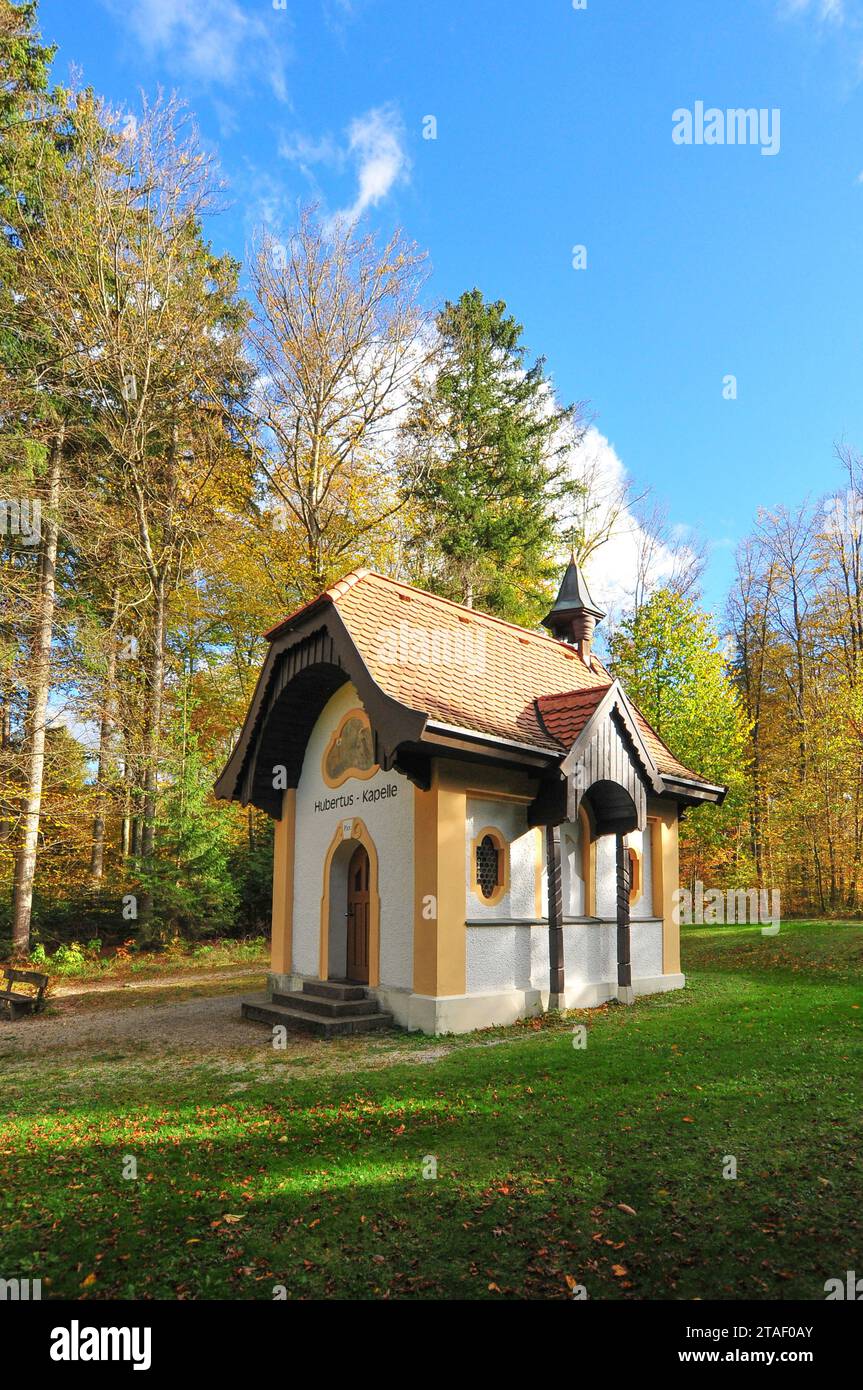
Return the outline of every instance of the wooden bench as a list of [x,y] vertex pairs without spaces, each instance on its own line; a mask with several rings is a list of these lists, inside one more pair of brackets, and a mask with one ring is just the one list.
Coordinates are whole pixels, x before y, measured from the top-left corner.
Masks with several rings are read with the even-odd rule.
[[[4,966],[3,973],[3,986],[0,990],[0,1003],[4,1004],[9,1017],[14,1019],[24,1012],[36,1013],[44,1007],[45,995],[49,980],[49,976],[33,971],[19,970]],[[14,984],[35,987],[35,993],[13,989]]]

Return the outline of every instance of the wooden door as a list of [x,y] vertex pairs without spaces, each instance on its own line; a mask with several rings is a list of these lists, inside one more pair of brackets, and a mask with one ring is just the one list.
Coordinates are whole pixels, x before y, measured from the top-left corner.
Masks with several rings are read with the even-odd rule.
[[369,887],[370,863],[367,851],[361,844],[353,853],[348,870],[347,949],[347,960],[346,973],[349,980],[368,984],[369,974],[369,906],[370,898]]

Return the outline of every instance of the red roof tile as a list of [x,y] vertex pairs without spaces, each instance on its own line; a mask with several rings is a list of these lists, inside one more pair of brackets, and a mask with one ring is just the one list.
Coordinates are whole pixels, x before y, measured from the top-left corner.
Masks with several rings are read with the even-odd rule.
[[604,686],[584,691],[573,691],[538,697],[537,702],[541,720],[548,731],[567,749],[571,748],[601,701],[608,687],[607,682]]
[[[574,649],[553,638],[460,605],[369,570],[360,569],[349,574],[316,599],[277,624],[266,636],[274,637],[324,601],[334,604],[373,679],[387,695],[438,723],[555,752],[568,751],[612,682],[608,672],[595,656],[589,669]],[[639,714],[640,728],[661,773],[699,779],[679,762]]]

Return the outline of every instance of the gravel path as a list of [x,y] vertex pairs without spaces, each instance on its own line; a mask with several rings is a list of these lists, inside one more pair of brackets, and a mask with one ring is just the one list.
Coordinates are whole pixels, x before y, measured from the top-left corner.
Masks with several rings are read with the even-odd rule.
[[[81,996],[94,991],[78,989],[74,997],[79,1006],[57,993],[58,1008],[51,1014],[11,1021],[0,1018],[0,1059],[59,1049],[96,1049],[120,1045],[156,1051],[222,1052],[236,1048],[271,1047],[271,1034],[265,1026],[243,1020],[240,1009],[241,998],[253,996],[257,979],[239,991],[230,976],[213,977],[231,986],[230,991],[179,1000],[170,998],[154,1003],[131,1000],[119,1007],[80,1008]],[[170,988],[167,981],[149,981],[132,984],[129,989]],[[207,983],[207,977],[184,977],[180,983],[192,989]],[[263,983],[263,972],[243,970],[240,975],[257,977]]]
[[[385,1033],[324,1040],[299,1032],[289,1032],[286,1047],[274,1053],[270,1028],[241,1018],[241,1002],[245,997],[265,1001],[265,970],[255,967],[126,981],[67,982],[52,992],[47,1013],[10,1022],[0,1014],[0,1082],[3,1064],[40,1058],[55,1063],[74,1053],[96,1065],[132,1063],[151,1056],[171,1071],[201,1063],[232,1071],[248,1069],[274,1080],[298,1067],[328,1072],[436,1062],[452,1053],[456,1042]],[[460,1041],[464,1048],[500,1046],[523,1035]]]

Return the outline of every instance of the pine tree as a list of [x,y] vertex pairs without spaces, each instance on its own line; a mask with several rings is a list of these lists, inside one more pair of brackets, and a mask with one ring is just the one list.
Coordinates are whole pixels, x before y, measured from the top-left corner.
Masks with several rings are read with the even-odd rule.
[[436,319],[439,341],[436,375],[421,385],[403,432],[412,461],[409,503],[415,520],[419,570],[415,577],[446,597],[523,621],[536,621],[548,597],[548,587],[556,568],[555,506],[563,492],[561,454],[571,443],[575,407],[559,407],[541,357],[528,366],[521,328],[503,301],[487,302],[477,288],[446,304]]

